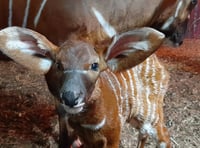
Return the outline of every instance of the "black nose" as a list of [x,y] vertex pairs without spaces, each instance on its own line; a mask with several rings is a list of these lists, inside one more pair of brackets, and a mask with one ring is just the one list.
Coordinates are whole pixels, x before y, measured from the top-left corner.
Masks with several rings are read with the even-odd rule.
[[183,42],[183,35],[176,33],[174,33],[174,35],[173,33],[170,39],[170,40],[178,46],[180,46]]
[[80,95],[77,95],[76,93],[69,91],[65,92],[62,93],[62,98],[61,98],[67,106],[72,107],[78,104],[78,100]]

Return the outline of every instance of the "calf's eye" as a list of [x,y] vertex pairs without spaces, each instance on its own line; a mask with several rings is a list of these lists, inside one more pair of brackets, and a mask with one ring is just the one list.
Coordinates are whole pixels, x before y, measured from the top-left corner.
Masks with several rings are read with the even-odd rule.
[[58,70],[63,70],[63,67],[61,63],[59,62],[57,62],[55,63]]
[[91,68],[90,69],[94,71],[98,71],[99,67],[99,64],[97,63],[93,63],[92,65],[91,63]]

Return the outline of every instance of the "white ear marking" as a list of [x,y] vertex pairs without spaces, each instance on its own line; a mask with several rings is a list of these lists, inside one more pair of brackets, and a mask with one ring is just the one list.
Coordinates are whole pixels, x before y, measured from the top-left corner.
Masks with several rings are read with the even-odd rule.
[[34,50],[26,49],[27,48],[20,50],[22,52],[26,54],[33,55],[37,52],[32,51]]
[[51,67],[53,60],[47,58],[53,58],[48,56],[58,51],[58,47],[53,44],[47,39],[42,35],[32,30],[24,28],[18,27],[9,27],[4,29],[0,30],[0,39],[1,37],[0,44],[0,50],[5,54],[11,58],[18,63],[38,73],[44,74],[48,72],[48,71]]
[[93,7],[92,6],[92,10],[96,17],[99,22],[103,28],[105,32],[106,32],[109,37],[114,37],[112,36],[116,35],[116,29],[115,31],[114,27],[111,26],[104,18],[100,12]]
[[35,52],[31,50],[27,50],[32,47],[31,45],[24,42],[19,41],[15,40],[16,41],[8,40],[6,43],[6,47],[11,50],[18,48],[19,49],[20,47],[21,50],[20,51],[22,52],[34,54]]
[[138,50],[148,51],[149,48],[148,43],[149,45],[148,41],[139,41],[141,42],[137,42],[135,43],[133,42],[128,44],[128,47],[132,48],[131,47]]

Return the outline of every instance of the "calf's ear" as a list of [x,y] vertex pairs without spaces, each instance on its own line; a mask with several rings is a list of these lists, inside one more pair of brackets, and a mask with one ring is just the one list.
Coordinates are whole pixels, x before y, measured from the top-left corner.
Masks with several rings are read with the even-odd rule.
[[52,56],[53,55],[58,51],[58,47],[53,44],[47,39],[42,35],[32,30],[24,28],[18,27],[10,27],[0,30],[0,50],[9,57],[18,63],[38,73],[44,74],[47,73],[51,66],[53,61]]
[[112,71],[122,71],[133,67],[139,64],[152,54],[159,48],[163,41],[165,37],[166,36],[162,33],[152,28],[146,27],[142,28],[140,28],[117,35],[114,37],[113,41],[107,50],[104,58],[107,65]]

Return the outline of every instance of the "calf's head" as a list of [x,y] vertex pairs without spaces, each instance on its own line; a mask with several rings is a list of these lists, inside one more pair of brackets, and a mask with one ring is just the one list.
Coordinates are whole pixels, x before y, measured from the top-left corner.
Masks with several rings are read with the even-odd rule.
[[47,83],[51,92],[64,104],[66,109],[68,113],[75,113],[80,111],[85,104],[85,103],[94,89],[94,85],[96,81],[100,71],[100,60],[99,55],[95,52],[94,47],[87,43],[80,41],[68,40],[61,46],[59,52],[55,55],[55,60],[46,76]]
[[130,68],[142,62],[155,51],[159,48],[165,37],[163,34],[151,28],[146,28],[146,27],[137,29],[114,36],[111,44],[104,51],[98,50],[99,52],[95,51],[94,47],[88,43],[81,41],[68,39],[61,47],[55,46],[44,37],[38,33],[28,29],[16,27],[9,27],[0,31],[0,50],[7,55],[19,63],[35,71],[45,74],[46,80],[50,91],[61,103],[64,107],[67,113],[74,114],[81,112],[86,105],[90,103],[90,98],[95,87],[96,81],[98,80],[100,73],[108,68],[117,72]]

